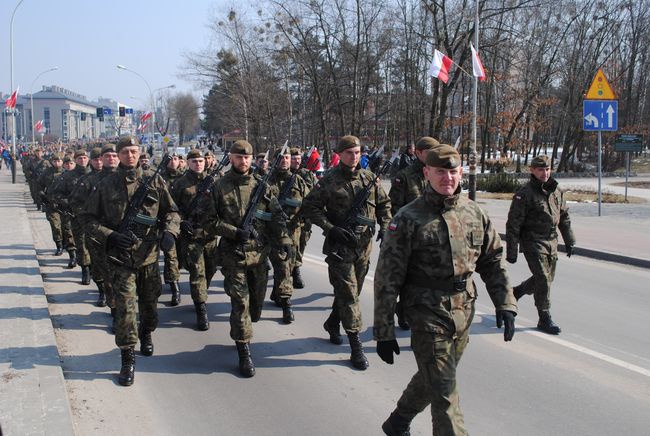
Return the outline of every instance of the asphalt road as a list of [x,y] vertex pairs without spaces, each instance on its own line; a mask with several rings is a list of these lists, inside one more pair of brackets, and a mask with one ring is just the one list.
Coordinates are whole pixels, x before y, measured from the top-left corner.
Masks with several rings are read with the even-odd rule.
[[[80,286],[80,270],[66,270],[67,256],[52,257],[53,245],[44,214],[29,212],[78,435],[129,434],[181,435],[376,435],[415,370],[407,332],[399,332],[402,351],[394,366],[386,365],[376,356],[371,332],[374,261],[361,299],[366,328],[362,336],[371,366],[365,373],[354,370],[348,363],[349,347],[329,344],[321,327],[331,302],[331,290],[320,250],[321,233],[316,228],[303,273],[308,288],[296,291],[293,301],[297,322],[287,326],[280,323],[281,310],[268,302],[260,322],[255,325],[252,352],[258,375],[251,379],[240,378],[237,371],[237,353],[228,333],[229,303],[222,289],[222,276],[218,272],[210,290],[208,309],[212,328],[207,333],[194,330],[195,319],[186,273],[182,277],[183,301],[179,307],[168,307],[169,293],[165,288],[159,304],[160,326],[154,334],[155,354],[151,357],[137,356],[135,385],[127,389],[116,384],[121,358],[107,327],[110,321],[108,310],[93,307],[96,296],[93,286]],[[536,314],[531,297],[521,301],[514,342],[504,344],[501,332],[496,329],[488,295],[481,290],[469,347],[458,369],[461,403],[469,432],[476,435],[650,435],[650,341],[647,324],[649,270],[561,256],[552,298],[554,318],[565,332],[556,338],[535,332]],[[412,422],[412,435],[431,435],[431,422],[428,409]],[[510,269],[513,282],[523,279],[527,273],[523,260]]]

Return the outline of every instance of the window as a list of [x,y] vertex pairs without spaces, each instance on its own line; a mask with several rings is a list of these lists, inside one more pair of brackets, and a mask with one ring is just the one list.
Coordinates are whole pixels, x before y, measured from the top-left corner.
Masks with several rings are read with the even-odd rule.
[[43,110],[44,123],[44,127],[45,127],[47,132],[50,132],[50,111],[49,107],[45,107]]

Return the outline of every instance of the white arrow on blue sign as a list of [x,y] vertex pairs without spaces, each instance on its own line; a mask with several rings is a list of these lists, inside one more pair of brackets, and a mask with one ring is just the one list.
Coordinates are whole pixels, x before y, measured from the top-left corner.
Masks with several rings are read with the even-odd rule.
[[588,131],[618,131],[618,100],[583,100],[583,130]]

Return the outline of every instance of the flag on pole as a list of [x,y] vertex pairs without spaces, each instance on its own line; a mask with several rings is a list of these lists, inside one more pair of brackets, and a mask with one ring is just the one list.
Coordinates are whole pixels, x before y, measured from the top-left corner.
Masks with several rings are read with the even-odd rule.
[[486,78],[486,74],[484,68],[477,52],[471,43],[470,44],[472,58],[473,70],[473,75],[483,82]]
[[42,120],[38,120],[40,121],[37,121],[34,127],[34,131],[40,133],[44,126],[43,125],[44,121]]
[[147,120],[152,117],[152,113],[150,112],[146,112],[148,113],[143,114],[140,119],[141,123],[143,123]]
[[13,109],[15,108],[17,99],[18,87],[5,102],[6,108]]
[[319,170],[320,168],[320,156],[318,150],[314,147],[309,157],[305,166],[309,171],[315,172]]
[[434,52],[434,56],[429,72],[430,76],[437,78],[446,84],[449,79],[448,73],[452,63],[452,59],[442,53],[436,49]]
[[138,125],[137,130],[138,131],[144,132],[146,130],[147,124],[143,122]]

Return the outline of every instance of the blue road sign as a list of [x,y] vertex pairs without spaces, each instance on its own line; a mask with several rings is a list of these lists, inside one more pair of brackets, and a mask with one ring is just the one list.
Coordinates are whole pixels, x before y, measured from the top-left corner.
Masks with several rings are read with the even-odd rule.
[[126,108],[125,111],[126,114],[133,114],[133,108]]
[[112,115],[112,109],[107,107],[104,107],[104,115]]
[[618,123],[618,100],[583,100],[583,130],[588,131],[616,131]]

